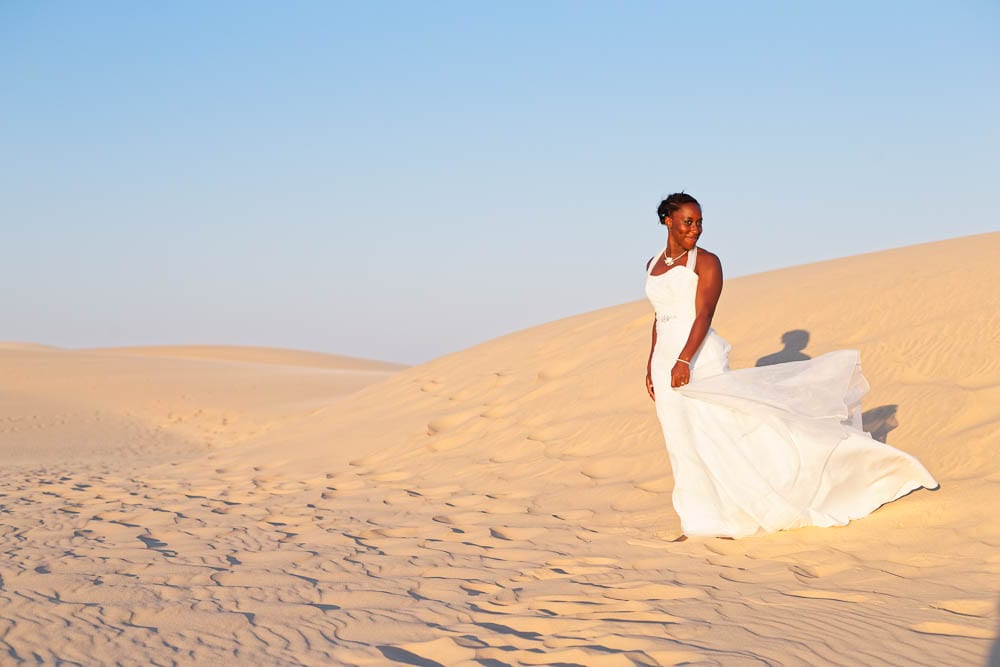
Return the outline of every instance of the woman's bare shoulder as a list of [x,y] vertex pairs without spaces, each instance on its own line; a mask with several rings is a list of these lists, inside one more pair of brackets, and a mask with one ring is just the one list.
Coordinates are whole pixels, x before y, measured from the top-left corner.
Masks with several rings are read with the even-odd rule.
[[696,265],[695,269],[697,273],[702,270],[715,271],[721,271],[721,261],[717,254],[699,246],[697,249]]

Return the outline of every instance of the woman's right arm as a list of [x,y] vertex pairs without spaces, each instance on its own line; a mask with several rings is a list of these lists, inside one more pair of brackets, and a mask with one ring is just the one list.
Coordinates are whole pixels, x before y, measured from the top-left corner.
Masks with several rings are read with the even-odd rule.
[[651,399],[655,400],[655,392],[652,384],[651,371],[651,362],[657,339],[656,318],[654,314],[651,336],[651,345],[649,357],[647,363],[646,385],[647,391]]
[[[655,401],[655,392],[652,384],[651,371],[651,361],[657,338],[656,323],[656,317],[654,313],[651,337],[651,344],[649,357],[647,363],[646,385],[647,391],[651,399]],[[650,266],[657,259],[654,255],[647,263],[646,269],[648,274]]]

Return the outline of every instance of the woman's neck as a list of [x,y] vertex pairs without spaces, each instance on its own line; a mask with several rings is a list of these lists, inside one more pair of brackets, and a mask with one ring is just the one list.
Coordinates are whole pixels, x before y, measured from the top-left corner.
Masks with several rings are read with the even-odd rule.
[[674,257],[686,251],[685,250],[679,243],[675,243],[672,238],[668,238],[667,250],[668,256]]

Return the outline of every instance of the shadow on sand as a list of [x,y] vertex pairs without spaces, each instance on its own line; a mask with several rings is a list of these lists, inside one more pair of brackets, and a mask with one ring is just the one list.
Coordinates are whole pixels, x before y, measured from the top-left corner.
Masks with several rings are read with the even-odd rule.
[[[985,667],[1000,667],[1000,626],[998,626],[997,632],[992,644],[991,649],[986,662]],[[1000,600],[998,600],[998,614],[1000,614]]]
[[809,343],[810,335],[808,331],[799,329],[785,332],[781,337],[781,341],[784,346],[782,350],[765,356],[758,359],[755,366],[759,367],[795,361],[801,361],[810,359],[811,357],[802,351]]
[[898,405],[894,404],[887,404],[865,411],[862,415],[863,430],[869,433],[873,439],[883,443],[887,443],[887,436],[890,431],[898,427],[897,415]]

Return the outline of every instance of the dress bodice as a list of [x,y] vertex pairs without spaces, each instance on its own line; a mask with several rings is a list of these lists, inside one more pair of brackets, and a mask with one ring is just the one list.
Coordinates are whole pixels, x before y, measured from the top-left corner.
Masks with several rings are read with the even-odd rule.
[[652,261],[647,269],[645,292],[655,311],[658,320],[672,319],[693,320],[695,316],[695,298],[698,282],[698,276],[694,270],[697,258],[697,248],[693,248],[688,254],[685,265],[674,267],[659,275],[653,275],[652,270],[660,260],[659,255]]
[[[676,266],[659,275],[653,275],[652,270],[660,260],[658,255],[647,269],[645,292],[655,311],[656,330],[657,336],[651,367],[654,372],[654,383],[659,379],[661,385],[669,385],[670,370],[689,338],[696,314],[695,301],[699,278],[694,269],[697,259],[697,247],[688,253],[685,265]],[[710,327],[700,347],[690,359],[692,382],[727,370],[730,345]]]

